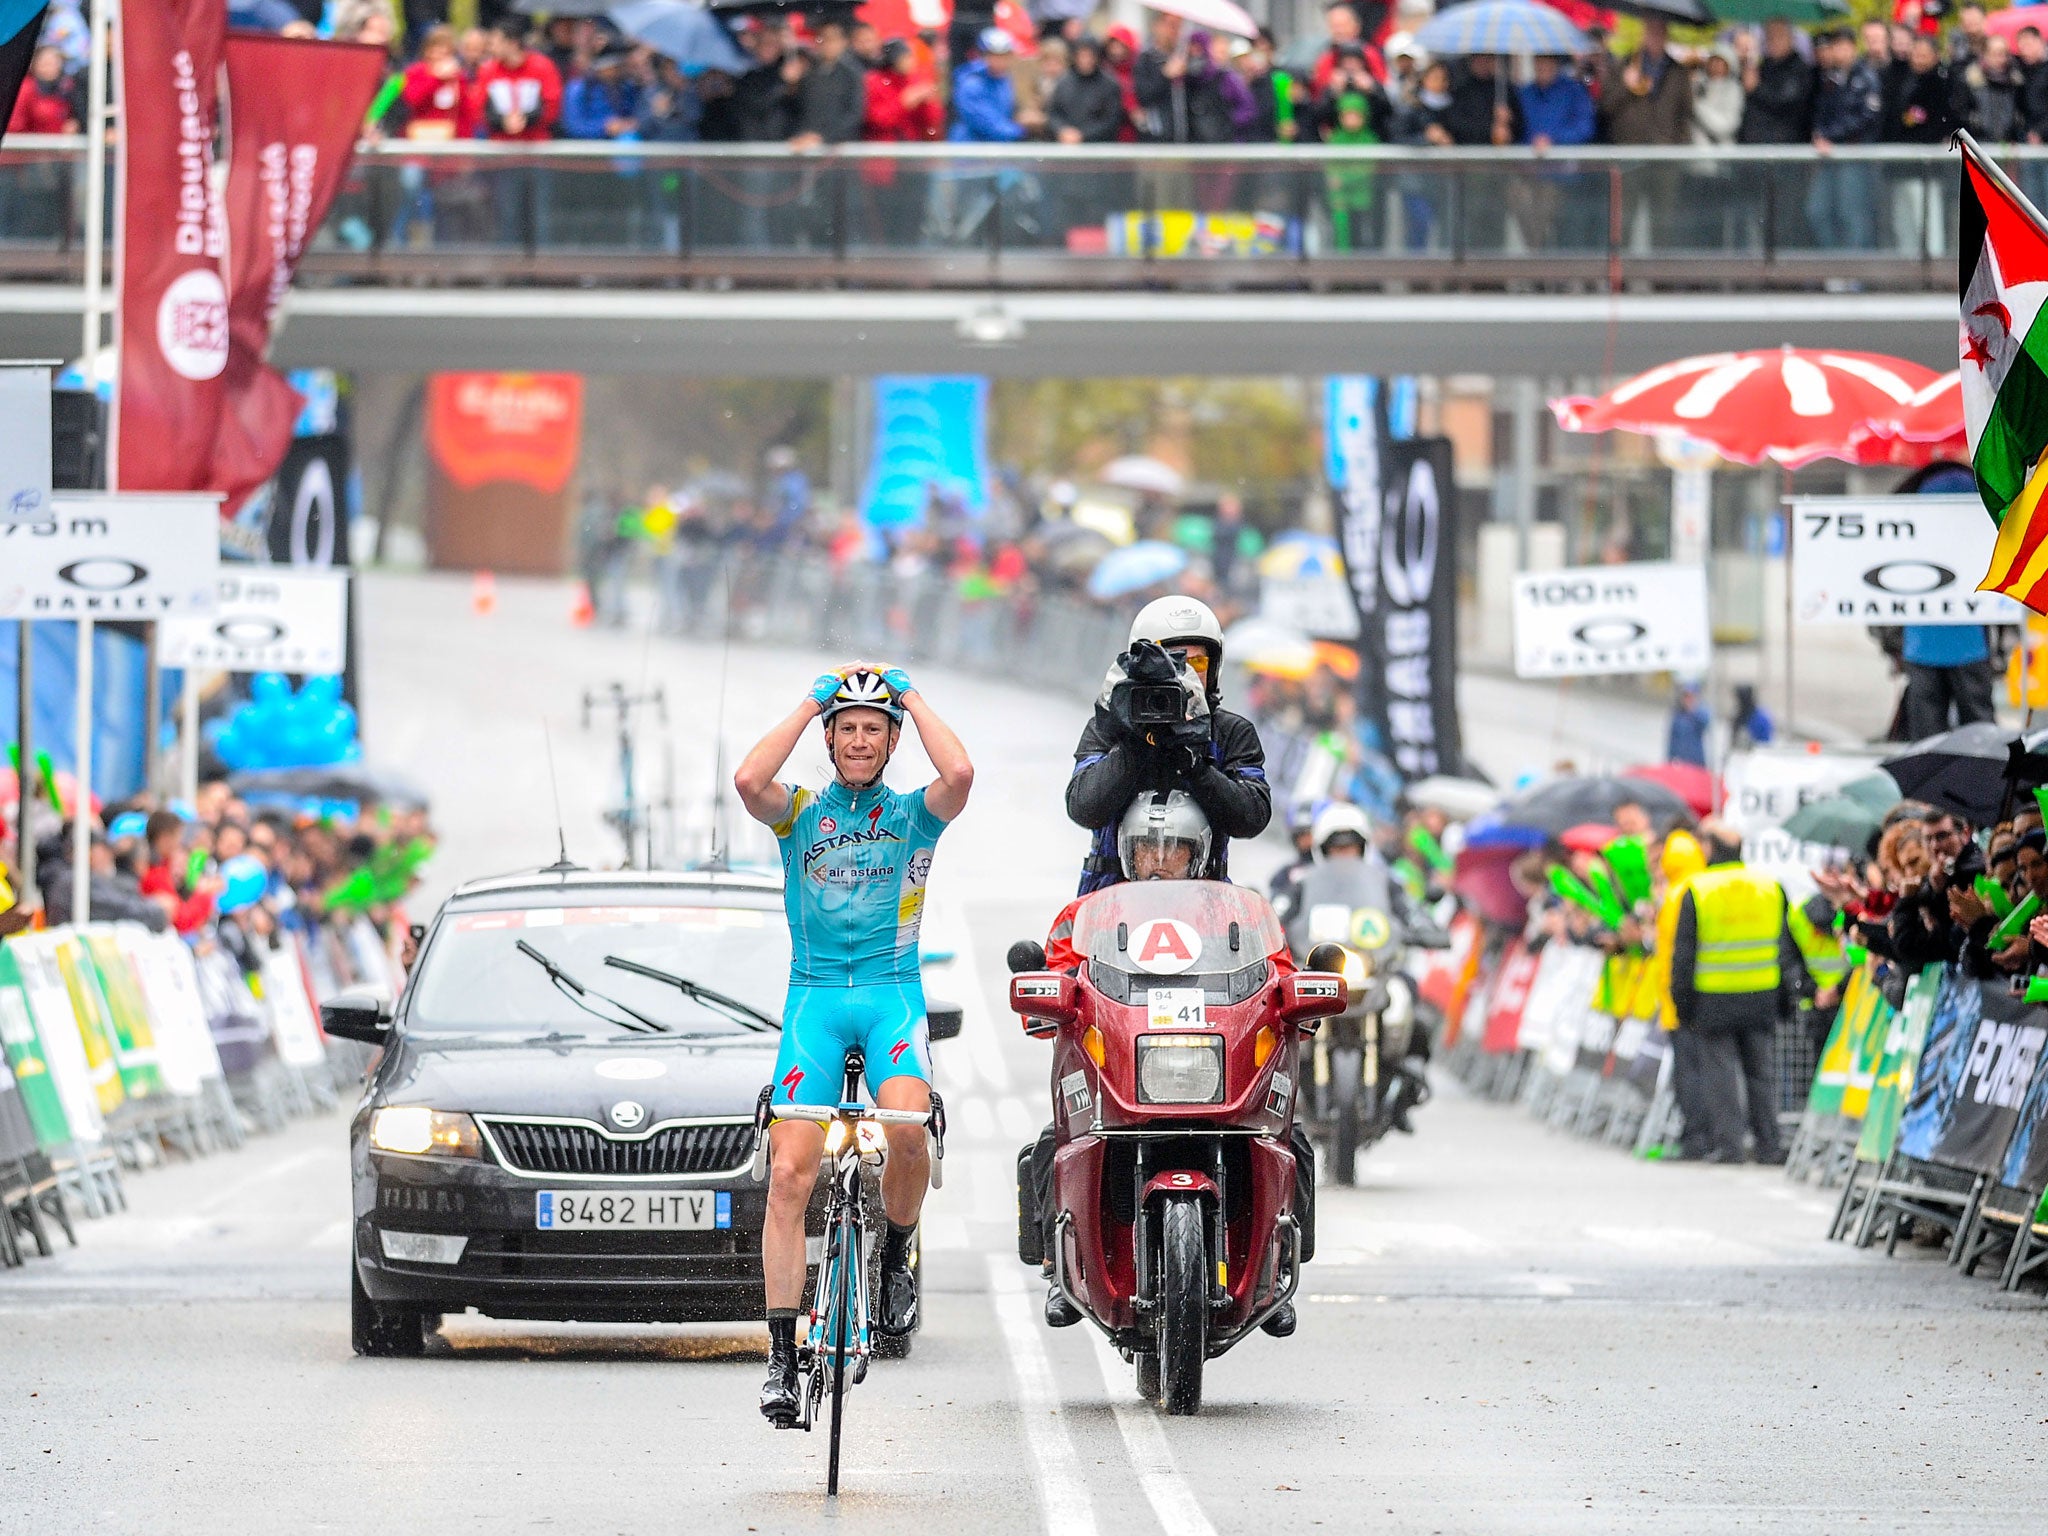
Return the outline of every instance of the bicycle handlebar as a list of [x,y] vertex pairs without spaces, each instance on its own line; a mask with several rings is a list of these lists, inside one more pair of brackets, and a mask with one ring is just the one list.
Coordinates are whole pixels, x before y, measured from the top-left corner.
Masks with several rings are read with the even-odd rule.
[[926,1125],[930,1120],[930,1113],[867,1107],[845,1109],[841,1107],[799,1104],[779,1104],[772,1107],[773,1117],[780,1119],[799,1119],[828,1124],[840,1119],[869,1120],[886,1125]]

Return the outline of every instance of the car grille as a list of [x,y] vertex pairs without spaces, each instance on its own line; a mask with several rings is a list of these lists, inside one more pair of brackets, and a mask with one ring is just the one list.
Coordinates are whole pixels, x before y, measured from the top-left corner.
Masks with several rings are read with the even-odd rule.
[[507,1165],[515,1171],[534,1174],[598,1176],[666,1176],[733,1172],[751,1160],[756,1132],[751,1121],[665,1126],[639,1138],[616,1139],[589,1125],[491,1119],[485,1122]]

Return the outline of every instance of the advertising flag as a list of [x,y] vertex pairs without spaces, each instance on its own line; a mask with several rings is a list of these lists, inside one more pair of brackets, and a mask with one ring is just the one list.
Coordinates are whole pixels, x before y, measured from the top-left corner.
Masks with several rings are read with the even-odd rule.
[[183,491],[210,489],[229,346],[226,219],[213,172],[220,67],[225,40],[225,7],[217,0],[157,0],[124,8],[119,97],[123,105],[120,371],[118,489]]
[[230,511],[280,468],[303,400],[267,361],[275,320],[303,252],[325,217],[350,165],[361,124],[385,72],[387,55],[378,47],[236,31],[224,45],[231,135],[225,206],[231,238],[228,299],[228,352],[221,429],[214,453],[212,488],[223,492]]

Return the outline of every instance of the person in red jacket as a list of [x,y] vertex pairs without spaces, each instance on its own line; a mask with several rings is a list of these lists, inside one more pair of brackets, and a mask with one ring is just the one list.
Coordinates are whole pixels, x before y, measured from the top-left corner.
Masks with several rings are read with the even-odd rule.
[[[940,138],[945,112],[933,76],[919,64],[916,51],[904,40],[892,40],[883,46],[878,67],[867,73],[862,139],[870,143],[927,142]],[[924,197],[919,189],[900,184],[896,161],[872,159],[861,164],[861,179],[875,190],[872,200],[877,238],[893,243],[915,240]]]
[[62,52],[54,46],[41,46],[33,54],[30,71],[14,104],[6,128],[6,134],[64,134],[77,132],[80,127],[78,105],[71,81],[65,77]]
[[147,863],[138,882],[143,896],[169,899],[168,911],[173,928],[181,935],[195,933],[214,916],[215,898],[222,884],[216,876],[206,876],[186,889],[185,870],[180,865],[186,823],[174,811],[156,810],[149,815],[144,834]]
[[[523,16],[511,15],[498,22],[492,41],[492,54],[479,69],[472,89],[473,112],[483,137],[497,142],[533,142],[551,139],[561,109],[563,86],[559,72],[548,56],[526,48]],[[507,166],[490,173],[501,243],[530,246],[540,244],[539,207],[533,178],[540,172],[534,166]]]
[[407,112],[406,139],[418,141],[443,141],[477,137],[479,100],[465,80],[456,52],[456,35],[453,28],[443,25],[431,28],[422,44],[419,59],[404,71],[400,94]]

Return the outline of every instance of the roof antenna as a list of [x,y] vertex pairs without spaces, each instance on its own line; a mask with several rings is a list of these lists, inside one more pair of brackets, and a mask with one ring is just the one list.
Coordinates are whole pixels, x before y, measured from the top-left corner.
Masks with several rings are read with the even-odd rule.
[[559,787],[552,750],[551,731],[543,719],[543,730],[558,837],[558,858],[555,863],[542,869],[541,874],[563,874],[580,871],[581,867],[570,860],[566,850],[566,839],[559,797]]

